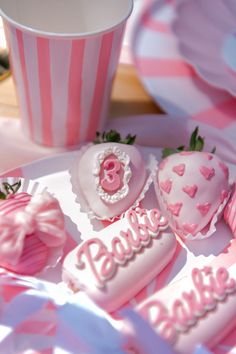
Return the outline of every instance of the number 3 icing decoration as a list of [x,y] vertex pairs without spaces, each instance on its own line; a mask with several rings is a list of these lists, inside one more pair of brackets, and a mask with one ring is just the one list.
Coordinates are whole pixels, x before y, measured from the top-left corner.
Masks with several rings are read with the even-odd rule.
[[121,184],[121,179],[119,175],[119,171],[120,172],[122,168],[122,163],[121,165],[120,161],[115,158],[108,158],[108,159],[104,161],[103,166],[104,172],[106,172],[104,177],[101,181],[101,185],[104,190],[108,192],[113,192],[119,189],[119,188]]
[[95,182],[99,196],[102,199],[108,203],[114,204],[115,203],[126,197],[129,191],[129,187],[128,184],[132,175],[132,173],[129,165],[130,163],[130,159],[128,155],[116,147],[105,149],[102,153],[97,154],[95,158],[95,164],[94,168],[93,173],[95,177]]

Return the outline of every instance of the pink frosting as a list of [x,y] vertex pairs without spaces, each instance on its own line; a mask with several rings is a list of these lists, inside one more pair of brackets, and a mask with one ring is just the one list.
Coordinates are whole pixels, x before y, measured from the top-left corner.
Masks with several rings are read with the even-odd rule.
[[100,183],[103,189],[108,192],[115,192],[121,188],[122,184],[122,175],[121,173],[123,169],[123,167],[120,161],[115,157],[110,157],[110,156],[102,163],[100,175],[101,173],[102,175],[102,179],[101,177]]
[[181,209],[183,205],[182,203],[178,203],[174,204],[169,204],[168,207],[167,207],[170,212],[175,216],[179,216]]
[[[210,345],[221,339],[221,331],[226,336],[224,325],[235,317],[236,291],[235,266],[229,271],[223,267],[216,269],[210,267],[206,267],[202,269],[194,268],[189,278],[184,278],[176,284],[171,285],[153,295],[138,306],[137,310],[153,327],[162,337],[169,341],[178,352],[184,353],[188,353],[192,352],[198,343]],[[220,332],[221,322],[222,320],[222,329]]]
[[198,189],[197,185],[193,184],[195,185],[187,185],[182,188],[185,193],[189,195],[190,198],[194,198],[196,194]]
[[165,181],[160,182],[160,188],[165,192],[168,194],[170,193],[172,186],[172,181],[169,179],[168,179]]
[[[159,233],[160,228],[166,228],[168,224],[167,219],[161,219],[161,214],[156,208],[150,211],[150,216],[149,219],[146,213],[143,218],[143,223],[139,222],[138,216],[134,210],[129,211],[127,214],[127,218],[129,226],[129,230],[121,230],[119,236],[113,238],[111,242],[111,248],[106,247],[103,241],[97,238],[92,238],[85,242],[83,244],[79,249],[77,255],[78,262],[77,267],[82,270],[84,269],[86,261],[97,281],[97,285],[103,287],[107,281],[114,277],[115,273],[118,271],[117,268],[130,260],[134,257],[134,254],[144,247],[151,243],[152,233],[157,234]],[[97,268],[97,261],[103,259],[101,266]],[[92,249],[96,246],[97,252],[92,256]],[[85,261],[82,261],[84,257]]]
[[0,265],[8,269],[19,272],[23,274],[33,274],[43,268],[46,264],[48,253],[48,249],[54,249],[58,247],[62,247],[65,242],[66,236],[64,229],[64,217],[59,205],[58,201],[49,194],[45,193],[32,197],[25,193],[18,193],[0,204]]
[[210,180],[215,176],[215,172],[214,168],[210,168],[205,166],[200,166],[200,168],[199,169],[201,173],[206,180]]
[[197,204],[197,208],[203,217],[208,214],[209,211],[211,207],[211,203],[207,203],[203,204]]
[[47,246],[37,237],[35,237],[35,234],[30,234],[25,237],[23,251],[20,256],[18,260],[13,264],[12,260],[8,260],[6,263],[2,258],[1,266],[7,269],[16,273],[21,274],[33,275],[38,272],[46,266],[48,261],[49,251]]
[[185,169],[185,164],[182,163],[182,164],[177,165],[172,168],[173,172],[175,172],[177,175],[182,176],[184,175]]
[[67,255],[63,264],[63,280],[70,285],[72,284],[72,288],[85,290],[92,299],[107,310],[111,312],[115,310],[131,298],[139,291],[156,275],[161,271],[170,260],[175,252],[176,242],[174,235],[169,233],[167,220],[161,214],[157,209],[148,210],[142,209],[128,211],[124,218],[112,224],[100,232],[94,237],[88,239]]
[[[179,235],[184,238],[195,239],[209,237],[213,232],[214,228],[214,224],[217,220],[218,211],[227,201],[230,192],[230,188],[228,180],[228,167],[215,155],[210,154],[211,158],[206,157],[210,155],[202,152],[192,152],[188,154],[179,153],[169,156],[162,169],[157,172],[157,181],[155,184],[155,189],[160,206],[163,213],[169,220],[171,228]],[[171,188],[169,188],[168,182],[171,181]]]

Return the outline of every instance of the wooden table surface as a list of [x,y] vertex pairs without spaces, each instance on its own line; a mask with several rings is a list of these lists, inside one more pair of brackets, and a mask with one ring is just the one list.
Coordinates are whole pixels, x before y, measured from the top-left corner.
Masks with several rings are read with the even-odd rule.
[[[152,100],[145,91],[138,77],[134,68],[130,65],[120,64],[118,68],[114,83],[111,102],[110,113],[110,117],[126,116],[140,114],[161,113],[161,111]],[[0,116],[5,117],[10,117],[15,118],[19,117],[19,111],[12,76],[0,82]]]

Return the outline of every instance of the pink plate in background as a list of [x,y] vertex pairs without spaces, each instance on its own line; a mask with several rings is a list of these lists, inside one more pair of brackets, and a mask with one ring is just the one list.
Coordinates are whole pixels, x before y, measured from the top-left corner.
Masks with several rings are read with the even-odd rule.
[[189,0],[178,3],[176,7],[176,17],[173,23],[172,28],[178,42],[180,51],[184,58],[193,66],[200,77],[214,87],[228,91],[235,96],[236,92],[236,30],[235,26],[236,20],[236,2],[233,0],[197,0]]
[[177,39],[171,30],[172,23],[176,14],[176,1],[172,0],[157,0],[151,2],[141,14],[133,30],[133,37],[132,46],[134,63],[141,80],[147,91],[151,95],[158,105],[162,107],[166,113],[186,117],[191,116],[194,120],[208,124],[224,131],[233,137],[236,137],[236,99],[228,93],[218,89],[214,88],[203,81],[196,73],[190,65],[186,63],[178,48]]

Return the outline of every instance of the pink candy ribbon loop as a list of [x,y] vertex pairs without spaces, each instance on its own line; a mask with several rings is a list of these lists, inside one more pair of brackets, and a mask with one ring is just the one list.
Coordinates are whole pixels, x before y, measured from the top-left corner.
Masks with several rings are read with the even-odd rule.
[[17,263],[23,252],[25,237],[33,233],[48,247],[58,247],[64,244],[66,238],[66,234],[64,228],[64,216],[58,201],[53,196],[46,192],[43,193],[35,196],[34,195],[24,211],[20,211],[9,215],[0,217],[0,260],[6,262]]

